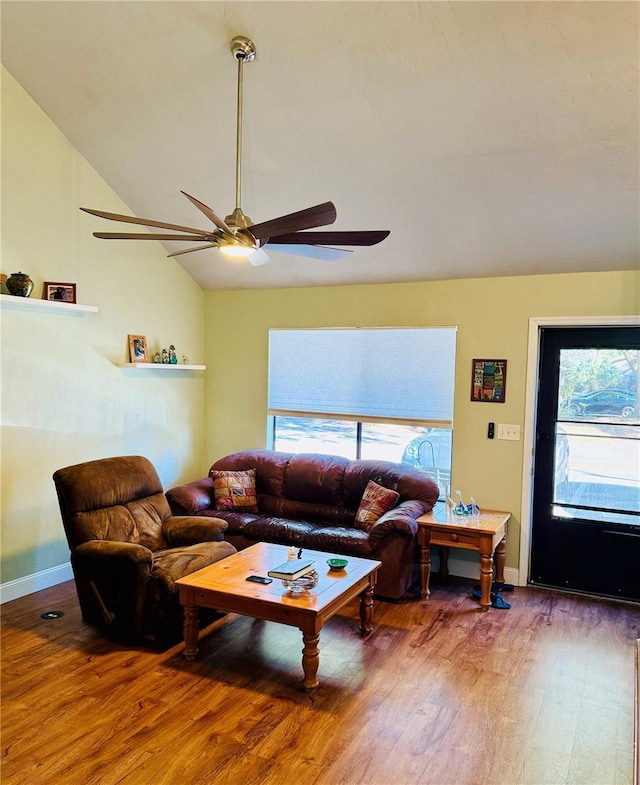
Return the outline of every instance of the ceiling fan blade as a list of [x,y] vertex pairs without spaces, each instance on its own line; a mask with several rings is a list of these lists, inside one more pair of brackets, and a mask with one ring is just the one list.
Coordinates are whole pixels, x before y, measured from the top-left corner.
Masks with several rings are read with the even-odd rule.
[[259,240],[265,241],[270,237],[278,233],[283,234],[331,224],[336,220],[337,213],[334,204],[330,201],[264,222],[250,226],[248,231]]
[[252,266],[260,266],[267,263],[271,261],[271,259],[265,251],[261,249],[257,249],[246,257]]
[[353,250],[333,248],[316,245],[290,245],[273,243],[269,242],[264,247],[270,250],[316,259],[323,261],[337,261],[344,258],[353,252]]
[[391,233],[387,230],[374,231],[338,231],[316,232],[296,232],[272,236],[269,242],[276,244],[284,244],[333,245],[371,246],[381,242]]
[[183,191],[180,192],[220,229],[228,235],[234,234],[227,224],[209,207],[194,197]]
[[206,249],[217,247],[218,243],[207,243],[207,244],[177,251],[168,254],[168,258],[173,257],[184,254]]
[[164,241],[168,240],[189,241],[205,241],[210,238],[205,234],[199,236],[193,235],[152,234],[134,233],[122,233],[100,232],[94,232],[93,236],[100,239],[115,239],[138,240],[157,240]]
[[85,212],[99,217],[122,222],[154,227],[189,232],[197,235],[196,239],[200,237],[210,235],[205,230],[169,223],[148,219],[139,218],[131,216],[122,215],[81,207],[80,209]]

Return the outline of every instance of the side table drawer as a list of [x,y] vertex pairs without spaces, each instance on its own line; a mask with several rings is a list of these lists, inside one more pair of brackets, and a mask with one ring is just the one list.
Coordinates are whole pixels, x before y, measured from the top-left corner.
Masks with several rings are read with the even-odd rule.
[[431,543],[435,545],[447,546],[472,549],[477,550],[479,541],[479,533],[465,531],[455,532],[451,532],[438,530],[431,533]]

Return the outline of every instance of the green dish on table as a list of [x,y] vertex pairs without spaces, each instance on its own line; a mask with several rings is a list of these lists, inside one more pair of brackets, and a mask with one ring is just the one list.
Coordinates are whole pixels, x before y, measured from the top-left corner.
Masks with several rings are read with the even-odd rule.
[[340,571],[344,570],[348,563],[348,560],[343,558],[331,558],[326,561],[329,566],[330,570],[335,571]]

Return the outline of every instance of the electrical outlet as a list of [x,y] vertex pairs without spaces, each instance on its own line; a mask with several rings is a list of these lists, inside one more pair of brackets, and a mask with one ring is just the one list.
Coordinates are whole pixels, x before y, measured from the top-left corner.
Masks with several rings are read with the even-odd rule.
[[520,425],[512,424],[498,424],[497,429],[497,439],[502,440],[509,440],[520,441]]

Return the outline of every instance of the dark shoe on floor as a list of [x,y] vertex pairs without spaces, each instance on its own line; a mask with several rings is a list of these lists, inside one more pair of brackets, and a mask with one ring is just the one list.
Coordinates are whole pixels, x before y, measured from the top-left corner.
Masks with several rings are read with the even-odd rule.
[[491,605],[493,608],[504,609],[510,609],[511,605],[504,601],[501,593],[497,592],[491,594]]
[[[505,602],[500,592],[494,592],[492,591],[490,596],[491,602],[491,606],[495,608],[502,609],[510,609],[511,607],[510,603]],[[474,599],[481,600],[481,592],[479,588],[473,591],[472,595]]]

